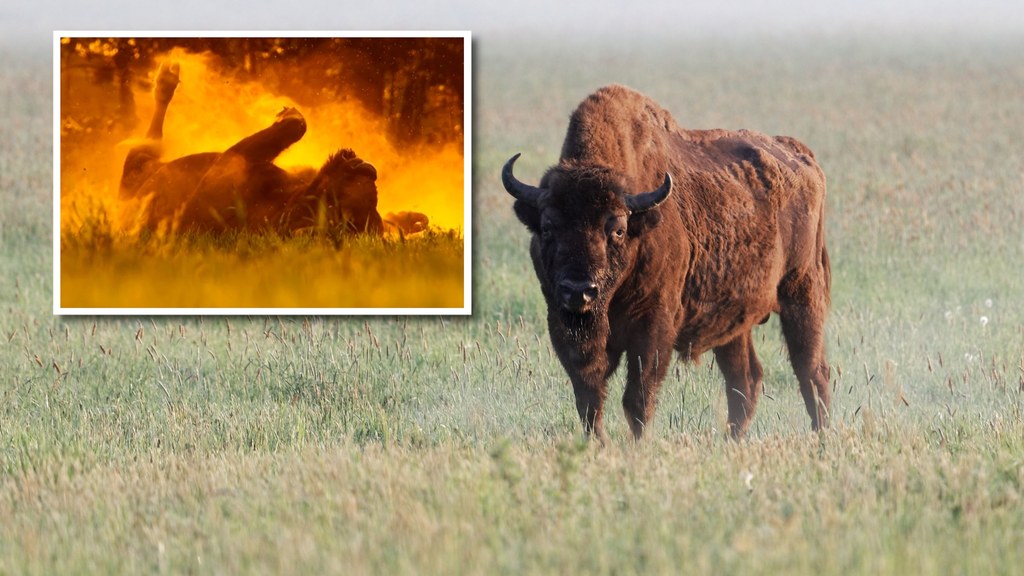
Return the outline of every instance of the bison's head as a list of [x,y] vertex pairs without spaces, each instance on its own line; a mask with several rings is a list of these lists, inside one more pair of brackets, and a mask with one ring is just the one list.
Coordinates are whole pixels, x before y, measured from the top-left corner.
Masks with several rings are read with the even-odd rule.
[[306,189],[295,200],[291,213],[299,217],[298,227],[312,226],[321,230],[381,234],[383,230],[383,223],[377,209],[376,169],[370,164],[357,157],[351,149],[345,149],[331,155]]
[[525,184],[513,176],[513,166],[518,157],[518,153],[505,164],[502,174],[504,187],[516,200],[514,208],[518,217],[534,235],[530,252],[550,309],[557,308],[564,323],[576,323],[606,311],[610,299],[634,265],[642,232],[658,224],[660,215],[656,209],[669,195],[672,188],[672,178],[666,174],[662,185],[653,191],[633,194],[625,189],[622,174],[609,168],[564,162],[548,171],[538,188]]

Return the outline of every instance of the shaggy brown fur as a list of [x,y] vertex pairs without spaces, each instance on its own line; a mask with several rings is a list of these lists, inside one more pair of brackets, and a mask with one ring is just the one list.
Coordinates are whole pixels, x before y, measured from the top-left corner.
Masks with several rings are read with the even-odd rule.
[[[572,115],[559,163],[546,172],[534,197],[521,193],[526,187],[511,175],[513,159],[506,165],[506,188],[518,198],[513,209],[532,234],[531,255],[548,307],[548,324],[552,343],[572,382],[579,414],[587,433],[601,437],[607,381],[625,354],[628,376],[622,405],[636,439],[640,437],[654,413],[657,395],[674,350],[691,360],[712,349],[726,382],[729,429],[736,438],[744,435],[756,408],[763,372],[752,343],[752,327],[778,312],[790,356],[814,430],[827,425],[829,402],[829,368],[824,355],[823,326],[830,299],[830,267],[824,239],[825,178],[809,149],[797,140],[745,131],[681,130],[669,113],[647,97],[623,86],[608,86],[587,97]],[[645,210],[629,210],[626,195],[658,187],[667,171],[671,176],[671,193],[662,205]]]
[[[307,127],[303,116],[293,108],[284,108],[272,125],[243,139],[225,151],[190,155],[167,162],[160,161],[160,144],[166,112],[178,83],[178,65],[162,65],[157,75],[154,96],[156,104],[146,142],[131,149],[126,157],[121,182],[121,198],[145,200],[143,226],[154,230],[183,231],[274,230],[287,233],[302,229],[380,234],[385,230],[377,208],[376,170],[348,148],[331,155],[319,170],[285,171],[273,163],[275,158],[304,135]],[[426,228],[427,216],[410,212],[413,216],[393,226],[405,233],[415,233]]]

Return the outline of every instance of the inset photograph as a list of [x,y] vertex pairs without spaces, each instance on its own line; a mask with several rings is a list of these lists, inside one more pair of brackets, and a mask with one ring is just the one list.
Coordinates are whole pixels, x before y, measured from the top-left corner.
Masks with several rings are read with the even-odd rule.
[[470,37],[463,32],[281,34],[247,33],[154,36],[120,32],[85,35],[57,32],[54,36],[54,310],[56,314],[114,315],[149,314],[469,314],[471,309],[470,215]]

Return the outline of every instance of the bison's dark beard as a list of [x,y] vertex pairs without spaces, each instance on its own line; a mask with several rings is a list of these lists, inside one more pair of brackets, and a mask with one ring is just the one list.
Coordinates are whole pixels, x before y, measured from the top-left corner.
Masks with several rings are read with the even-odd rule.
[[600,319],[604,318],[606,314],[603,308],[599,307],[582,313],[573,312],[562,308],[559,309],[558,316],[561,324],[564,329],[567,336],[573,341],[581,342],[591,340],[600,333],[601,324]]

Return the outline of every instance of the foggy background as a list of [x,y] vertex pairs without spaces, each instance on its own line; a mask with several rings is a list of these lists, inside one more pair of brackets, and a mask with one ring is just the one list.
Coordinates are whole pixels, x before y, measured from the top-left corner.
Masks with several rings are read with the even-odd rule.
[[724,0],[585,1],[517,0],[513,2],[491,3],[469,0],[430,0],[415,2],[309,0],[269,4],[244,1],[176,0],[172,2],[145,2],[138,0],[110,0],[101,4],[58,0],[4,0],[0,6],[0,47],[47,50],[54,30],[472,30],[475,40],[501,36],[504,41],[527,40],[532,36],[576,36],[588,38],[686,37],[751,35],[802,36],[845,33],[914,34],[945,37],[1024,34],[1024,10],[1018,0],[863,0],[855,2]]

